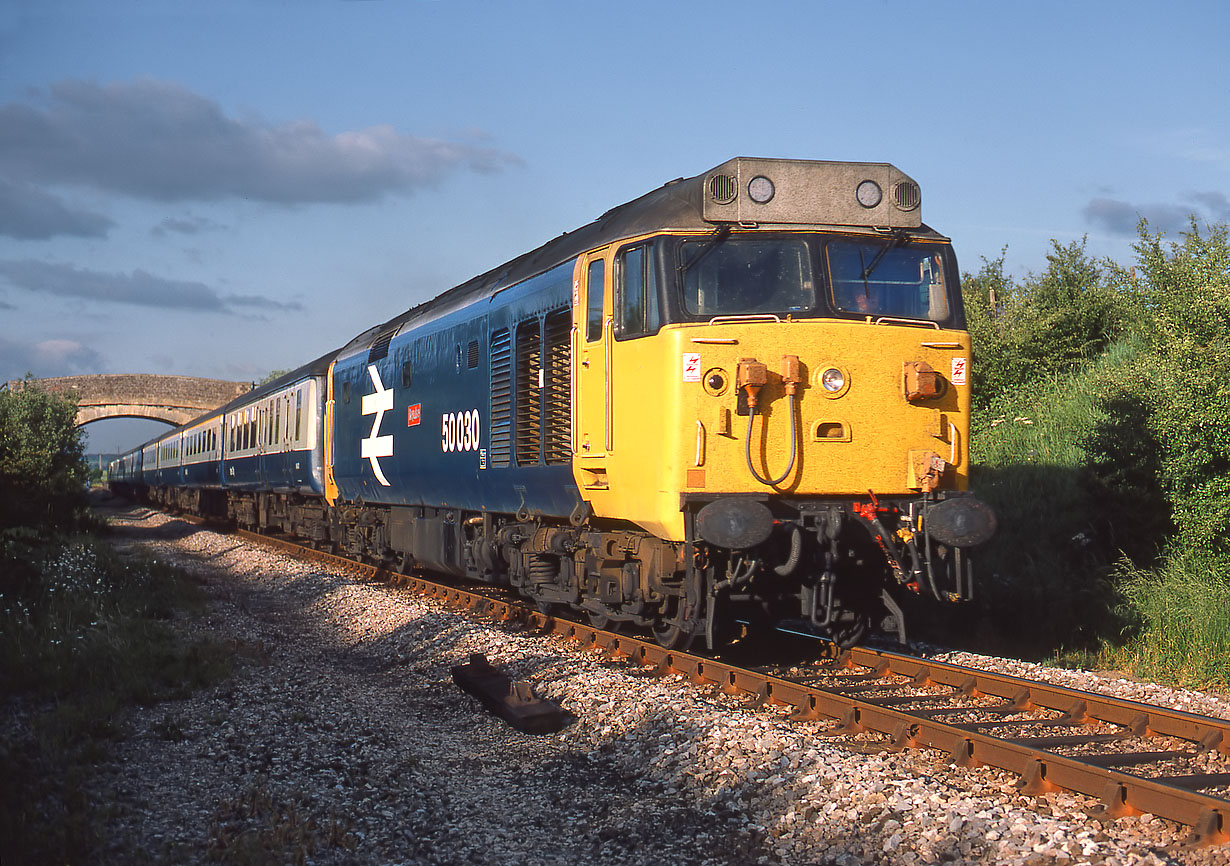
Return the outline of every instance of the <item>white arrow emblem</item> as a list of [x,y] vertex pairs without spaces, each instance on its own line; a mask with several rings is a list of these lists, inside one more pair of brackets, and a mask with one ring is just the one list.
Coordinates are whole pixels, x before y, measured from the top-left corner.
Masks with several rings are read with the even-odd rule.
[[375,388],[375,393],[362,397],[362,415],[375,414],[370,436],[361,441],[361,457],[370,461],[377,480],[384,486],[391,486],[384,474],[378,461],[379,457],[392,457],[394,452],[394,439],[393,435],[377,436],[385,412],[392,410],[394,402],[394,390],[384,388],[376,366],[368,365],[367,370]]

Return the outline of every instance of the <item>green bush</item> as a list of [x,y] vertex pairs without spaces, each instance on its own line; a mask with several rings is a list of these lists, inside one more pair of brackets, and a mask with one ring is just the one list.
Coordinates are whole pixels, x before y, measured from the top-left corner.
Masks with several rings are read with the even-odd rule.
[[75,426],[76,406],[74,399],[40,391],[29,378],[18,389],[0,391],[0,530],[21,526],[47,531],[61,531],[76,528],[85,514],[87,469],[84,459],[83,433]]
[[982,554],[985,613],[995,634],[1015,636],[1015,646],[1040,652],[1100,645],[1103,657],[1150,674],[1188,682],[1225,684],[1230,564],[1230,242],[1225,224],[1202,229],[1194,221],[1179,242],[1166,242],[1141,223],[1134,267],[1088,261],[1082,244],[1054,245],[1046,273],[1018,284],[1003,274],[1003,256],[965,280],[975,358],[973,438],[975,487],[1000,511],[1002,532]]
[[1123,329],[1130,315],[1123,298],[1106,279],[1105,268],[1087,256],[1084,240],[1063,246],[1053,240],[1046,270],[1019,283],[1004,273],[1004,255],[984,263],[981,272],[963,277],[963,291],[969,328],[974,344],[973,384],[975,411],[982,415],[994,398],[1054,374],[1069,372],[1106,349]]

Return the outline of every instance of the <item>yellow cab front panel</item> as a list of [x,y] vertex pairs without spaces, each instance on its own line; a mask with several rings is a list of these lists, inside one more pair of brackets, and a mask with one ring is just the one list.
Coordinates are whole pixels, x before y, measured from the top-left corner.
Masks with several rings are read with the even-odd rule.
[[[579,382],[577,482],[596,514],[632,521],[666,540],[684,540],[682,501],[689,494],[708,496],[751,494],[803,499],[917,495],[925,490],[966,490],[968,476],[969,338],[966,332],[881,320],[789,319],[748,316],[712,322],[668,325],[651,337],[581,346],[580,362],[603,367],[603,389],[594,388],[587,407],[583,371]],[[760,370],[755,416],[751,416],[741,378],[755,377]],[[601,399],[605,403],[589,425],[585,411]],[[793,412],[786,392],[788,379],[796,380]]]

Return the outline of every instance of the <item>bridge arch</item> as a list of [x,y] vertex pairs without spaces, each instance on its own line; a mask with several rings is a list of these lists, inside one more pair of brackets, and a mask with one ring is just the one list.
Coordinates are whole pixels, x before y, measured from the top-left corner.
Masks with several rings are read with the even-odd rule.
[[185,423],[202,414],[218,407],[252,389],[252,383],[181,376],[148,374],[100,374],[15,381],[7,383],[10,390],[21,389],[27,382],[47,392],[69,394],[76,396],[78,408],[76,419],[77,426],[111,418],[139,418],[160,421],[175,426]]

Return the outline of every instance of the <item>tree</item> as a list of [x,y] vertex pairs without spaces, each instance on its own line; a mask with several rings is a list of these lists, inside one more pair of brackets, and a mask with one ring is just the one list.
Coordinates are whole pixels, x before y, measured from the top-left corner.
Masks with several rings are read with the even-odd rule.
[[1053,240],[1046,271],[1017,282],[1003,272],[1004,254],[992,261],[984,260],[982,271],[963,277],[963,293],[974,350],[974,410],[983,411],[997,396],[1009,394],[1051,375],[1069,372],[1102,353],[1123,330],[1129,314],[1125,299],[1108,281],[1105,267],[1087,255],[1085,240],[1064,245]]
[[85,485],[87,476],[82,431],[75,424],[77,408],[74,399],[41,391],[29,377],[19,388],[0,392],[0,530],[21,526],[39,529],[70,529],[76,524],[86,505]]

